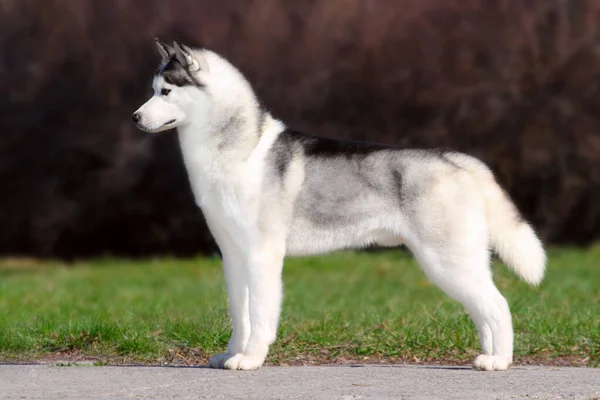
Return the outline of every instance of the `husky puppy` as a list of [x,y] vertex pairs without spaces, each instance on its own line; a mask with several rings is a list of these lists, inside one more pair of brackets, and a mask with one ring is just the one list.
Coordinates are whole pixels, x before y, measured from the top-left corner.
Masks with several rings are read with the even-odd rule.
[[482,351],[472,365],[480,370],[506,370],[513,360],[513,332],[509,305],[494,284],[490,267],[491,249],[526,282],[537,286],[544,276],[546,255],[539,239],[484,163],[470,156],[452,151],[401,149],[379,144],[337,140],[308,135],[292,130],[264,109],[250,85],[238,69],[216,53],[202,48],[191,48],[176,41],[172,47],[156,40],[162,61],[153,80],[154,95],[133,114],[133,120],[140,129],[151,133],[177,128],[183,158],[195,198],[222,253],[233,331],[226,353],[213,356],[210,367],[240,370],[251,370],[261,367],[276,336],[282,300],[282,269],[285,256],[316,254],[371,245],[394,247],[404,245],[413,253],[429,279],[450,296],[463,304],[478,329]]

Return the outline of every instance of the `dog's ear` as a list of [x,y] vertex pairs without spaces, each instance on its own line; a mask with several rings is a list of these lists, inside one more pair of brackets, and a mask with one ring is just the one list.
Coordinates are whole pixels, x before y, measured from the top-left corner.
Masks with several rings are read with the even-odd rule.
[[177,59],[182,65],[187,67],[191,72],[195,72],[201,70],[208,71],[208,66],[205,60],[200,56],[200,57],[190,48],[184,45],[180,42],[176,40],[174,43],[174,47],[175,55]]
[[164,61],[171,58],[171,57],[175,52],[175,50],[171,47],[161,41],[157,38],[155,38],[155,40],[159,53]]

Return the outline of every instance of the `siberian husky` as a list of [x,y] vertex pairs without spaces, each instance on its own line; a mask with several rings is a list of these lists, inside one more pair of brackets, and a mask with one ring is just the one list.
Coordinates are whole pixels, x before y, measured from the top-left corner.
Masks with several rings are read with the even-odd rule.
[[282,269],[285,256],[317,254],[336,250],[374,245],[394,247],[404,245],[413,253],[429,279],[450,296],[463,304],[478,329],[482,351],[473,362],[474,368],[484,370],[506,370],[512,362],[513,332],[509,305],[494,284],[490,267],[491,249],[526,282],[537,286],[544,277],[546,257],[542,244],[485,164],[470,156],[452,151],[401,149],[378,144],[330,139],[299,133],[273,117],[261,104],[251,86],[238,69],[216,53],[203,48],[190,48],[177,41],[171,46],[156,40],[162,61],[153,80],[154,95],[133,114],[133,120],[140,129],[151,133],[177,128],[183,158],[195,198],[221,251],[228,292],[233,331],[226,353],[213,356],[210,367],[241,370],[251,370],[261,367],[276,336],[282,300]]

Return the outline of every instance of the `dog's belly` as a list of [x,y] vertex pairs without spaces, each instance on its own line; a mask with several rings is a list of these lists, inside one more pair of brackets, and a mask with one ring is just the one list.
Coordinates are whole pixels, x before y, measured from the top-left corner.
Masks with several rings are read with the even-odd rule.
[[401,234],[390,231],[380,219],[368,219],[353,224],[343,225],[318,225],[308,220],[296,219],[293,224],[286,242],[286,254],[292,256],[320,254],[338,250],[354,248],[363,248],[373,244],[386,247],[393,247],[400,246],[403,242]]

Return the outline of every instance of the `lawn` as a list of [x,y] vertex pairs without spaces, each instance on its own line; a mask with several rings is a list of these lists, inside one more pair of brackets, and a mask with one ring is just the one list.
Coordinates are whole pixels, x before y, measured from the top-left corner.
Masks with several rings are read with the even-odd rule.
[[[225,349],[230,332],[225,286],[219,258],[161,259],[140,261],[108,259],[71,264],[30,260],[0,260],[0,361],[71,360],[90,359],[99,363],[170,363],[203,364],[212,355]],[[278,365],[343,362],[422,362],[469,363],[479,352],[476,330],[462,307],[429,283],[411,256],[403,251],[381,252],[344,252],[326,256],[287,260],[285,271],[285,301],[279,335],[268,358],[268,363]],[[511,305],[515,330],[515,357],[517,363],[531,363],[600,366],[600,246],[586,251],[574,249],[551,249],[547,277],[539,288],[529,287],[498,262],[494,266],[496,283]]]

